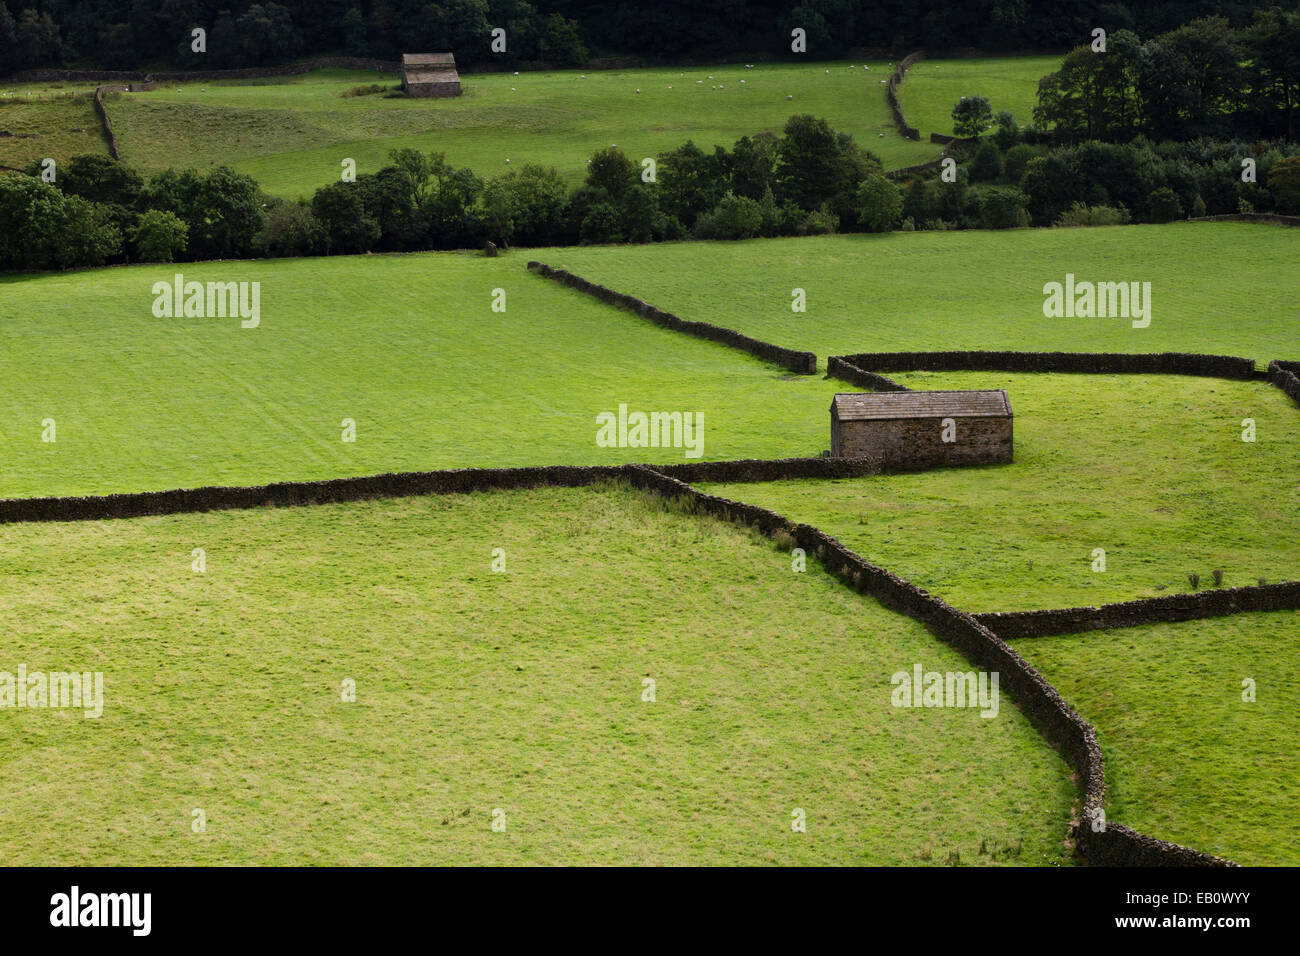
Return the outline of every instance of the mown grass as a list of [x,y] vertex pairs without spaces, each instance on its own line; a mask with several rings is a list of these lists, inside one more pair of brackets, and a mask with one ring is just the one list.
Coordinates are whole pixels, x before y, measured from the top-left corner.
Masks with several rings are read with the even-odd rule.
[[[1174,351],[1229,353],[1267,360],[1300,357],[1296,304],[1291,291],[1300,283],[1300,233],[1283,227],[1228,223],[1178,223],[1104,228],[900,233],[626,247],[545,249],[537,257],[690,318],[716,323],[777,344],[813,350],[820,356],[868,351],[971,349],[1149,352]],[[1048,318],[1043,315],[1044,283],[1064,281],[1068,272],[1081,281],[1150,281],[1153,306],[1151,326],[1139,329],[1123,318]],[[807,312],[791,312],[793,288],[806,290]]]
[[[1295,450],[1300,439],[1300,409],[1280,391],[1265,384],[1176,376],[1109,376],[987,373],[902,374],[896,378],[912,388],[1007,388],[1015,416],[1015,462],[1009,465],[969,467],[832,482],[808,481],[702,486],[715,493],[758,504],[821,528],[863,555],[965,610],[981,612],[1089,605],[1189,591],[1188,573],[1195,572],[1208,587],[1213,569],[1222,570],[1227,587],[1300,578],[1300,487],[1296,484]],[[1241,441],[1244,418],[1256,420],[1256,443]],[[1105,572],[1093,572],[1093,550],[1105,549]]]
[[1037,100],[1038,80],[1061,67],[1062,55],[919,60],[909,69],[898,91],[901,106],[908,123],[920,131],[924,139],[934,132],[953,136],[952,109],[963,96],[985,96],[990,102],[993,112],[1010,111],[1021,127],[1032,124],[1032,112]]
[[0,165],[24,170],[31,161],[52,158],[59,164],[76,155],[93,154],[107,154],[107,144],[102,134],[100,121],[94,110],[91,94],[41,89],[32,91],[25,87],[15,91],[15,96],[0,96],[0,129],[15,135],[0,137]]
[[[7,637],[2,669],[103,671],[106,701],[101,719],[56,709],[0,709],[0,834],[9,864],[829,864],[1066,864],[1063,837],[1075,794],[1065,765],[1005,697],[994,720],[973,709],[895,709],[890,674],[912,667],[965,671],[970,666],[915,623],[852,593],[814,565],[794,575],[789,556],[745,530],[662,506],[636,492],[606,488],[495,493],[64,525],[11,525],[0,529],[0,625]],[[192,548],[206,550],[206,573],[192,571]],[[506,573],[490,570],[494,547],[505,549]],[[793,810],[806,811],[807,833],[791,832]],[[206,812],[206,833],[191,831],[194,809]],[[656,681],[654,703],[641,700],[646,676]],[[506,832],[490,829],[496,808],[505,811]],[[341,688],[355,680],[356,702],[343,703]]]
[[734,65],[679,69],[535,72],[463,75],[463,96],[446,99],[387,98],[383,95],[343,96],[349,89],[374,83],[399,85],[394,75],[332,70],[272,80],[160,84],[157,91],[111,97],[108,107],[125,161],[147,170],[228,164],[255,177],[270,194],[302,197],[339,178],[344,158],[354,158],[359,172],[373,172],[388,163],[389,150],[407,147],[444,153],[453,165],[470,167],[481,176],[496,176],[530,162],[558,168],[571,184],[585,177],[586,162],[596,150],[615,143],[636,160],[672,149],[691,139],[704,150],[762,131],[779,132],[792,114],[809,113],[825,118],[877,154],[888,167],[903,166],[933,158],[939,147],[905,140],[893,129],[880,80],[889,74],[886,63],[839,63]]
[[[1107,763],[1109,820],[1248,865],[1298,865],[1300,859],[1293,829],[1300,814],[1300,761],[1294,739],[1300,708],[1294,689],[1300,681],[1300,612],[1286,611],[1020,641],[1015,646],[1097,729]],[[1243,701],[1243,680],[1255,681],[1255,702]]]
[[[630,410],[702,412],[704,459],[817,455],[826,444],[825,411],[837,386],[816,376],[793,375],[723,346],[679,335],[528,273],[522,252],[495,259],[450,253],[128,267],[8,279],[0,304],[0,439],[0,497],[97,493],[305,479],[453,467],[686,461],[686,448],[598,448],[596,416],[626,403]],[[261,282],[261,326],[244,330],[237,318],[155,318],[152,286],[180,271],[188,280]],[[505,289],[506,312],[492,312],[493,289]],[[343,442],[343,419],[355,421],[356,442]],[[54,419],[56,442],[42,442],[45,419]]]

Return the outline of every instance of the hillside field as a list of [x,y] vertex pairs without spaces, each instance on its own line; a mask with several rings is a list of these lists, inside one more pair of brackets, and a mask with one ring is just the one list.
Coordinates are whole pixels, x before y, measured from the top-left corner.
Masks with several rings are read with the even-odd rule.
[[[629,410],[698,412],[704,416],[702,459],[817,455],[828,444],[827,411],[837,385],[820,377],[790,374],[730,349],[674,333],[528,273],[522,252],[491,259],[472,254],[432,253],[126,267],[1,280],[0,310],[0,412],[0,497],[121,492],[222,484],[248,484],[442,468],[687,461],[687,448],[600,448],[596,416],[626,404]],[[154,282],[171,282],[178,271],[188,280],[261,282],[260,325],[243,329],[239,318],[158,318],[152,313]],[[494,289],[505,290],[505,312],[493,312]],[[355,422],[355,442],[344,442],[344,418]],[[54,443],[42,441],[47,418],[55,423]]]
[[1063,55],[1046,56],[986,57],[955,59],[920,59],[911,66],[897,91],[905,118],[927,141],[930,133],[953,135],[952,109],[963,96],[985,96],[989,101],[994,114],[1005,110],[1013,114],[1020,127],[1032,124],[1032,112],[1037,100],[1038,81],[1044,76],[1060,69]]
[[[1300,285],[1300,235],[1295,230],[1249,223],[1175,223],[1080,229],[925,232],[620,247],[590,247],[541,250],[533,256],[686,317],[719,324],[783,346],[813,350],[820,357],[870,351],[1011,349],[1048,351],[1207,352],[1254,357],[1262,368],[1271,358],[1300,359],[1300,310],[1291,291]],[[1069,319],[1043,316],[1044,284],[1063,281],[1069,272],[1080,281],[1151,282],[1151,325],[1137,329],[1123,318]],[[805,289],[807,312],[792,313],[792,290]]]
[[[1249,866],[1297,866],[1300,852],[1292,836],[1300,808],[1300,762],[1294,742],[1300,707],[1294,690],[1300,678],[1300,612],[1280,611],[1066,636],[1018,640],[1014,645],[1096,728],[1107,761],[1109,818],[1154,836],[1192,846]],[[1244,679],[1255,681],[1255,702],[1242,701]]]
[[0,130],[12,135],[0,135],[0,165],[16,169],[25,169],[29,163],[49,157],[61,162],[72,156],[86,154],[107,155],[108,150],[90,92],[43,87],[23,87],[12,95],[0,95]]
[[[806,574],[792,574],[789,555],[743,529],[665,507],[641,493],[607,487],[426,497],[342,505],[0,528],[0,620],[10,657],[35,670],[103,671],[104,713],[92,720],[73,710],[0,709],[0,835],[10,865],[345,864],[1068,864],[1063,838],[1075,793],[1065,764],[1005,696],[992,720],[975,709],[902,709],[891,706],[891,673],[912,668],[967,671],[969,664],[917,624],[849,591],[810,561]],[[206,549],[206,572],[191,570],[195,547]],[[505,550],[505,572],[492,572],[493,548]],[[806,813],[806,833],[791,830],[796,809]],[[344,680],[355,680],[356,701],[343,702]],[[505,832],[490,829],[495,810],[504,811]],[[204,811],[206,831],[192,831],[195,809]],[[36,824],[61,839],[31,839]]]
[[689,139],[706,151],[762,131],[779,133],[791,115],[810,112],[849,134],[891,168],[922,162],[939,154],[937,145],[903,139],[893,127],[881,82],[890,72],[887,63],[838,63],[733,65],[697,68],[468,74],[462,76],[462,96],[448,99],[389,98],[382,94],[344,96],[350,90],[376,84],[397,88],[400,80],[392,74],[330,70],[290,77],[161,85],[152,93],[112,94],[107,102],[124,161],[150,172],[170,167],[229,165],[256,178],[268,193],[289,197],[309,196],[316,188],[338,180],[345,157],[355,159],[358,172],[373,172],[387,164],[389,150],[404,148],[443,152],[454,166],[466,166],[482,177],[498,176],[529,162],[556,167],[571,185],[584,178],[586,161],[597,150],[615,143],[636,161],[678,147]]

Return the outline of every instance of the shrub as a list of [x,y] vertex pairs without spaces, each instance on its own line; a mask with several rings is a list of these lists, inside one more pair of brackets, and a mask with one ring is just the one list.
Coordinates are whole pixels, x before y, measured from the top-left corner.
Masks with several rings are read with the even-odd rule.
[[1182,217],[1183,209],[1177,194],[1169,187],[1163,186],[1151,193],[1148,199],[1148,217],[1152,222],[1159,223],[1170,222]]
[[859,187],[857,193],[857,210],[864,227],[869,231],[876,232],[890,231],[901,218],[903,207],[902,193],[894,183],[882,175],[870,175]]
[[826,209],[810,211],[804,218],[799,227],[798,231],[800,235],[821,235],[835,233],[839,226],[839,217]]
[[991,142],[985,142],[980,145],[973,158],[970,165],[970,179],[977,182],[996,180],[1002,175],[1003,165],[1001,153],[995,144]]
[[1276,207],[1278,212],[1286,214],[1300,214],[1300,156],[1292,156],[1276,162],[1268,172],[1267,181],[1276,198]]
[[1013,115],[1008,111],[999,111],[995,117],[996,127],[992,135],[993,141],[1001,151],[1007,151],[1020,140],[1020,131]]
[[1017,228],[1029,225],[1030,219],[1027,209],[1028,197],[1019,188],[1000,186],[974,187],[968,194],[966,207],[964,211],[967,220],[977,228],[992,229]]
[[608,147],[595,152],[590,160],[586,182],[588,186],[605,189],[614,200],[619,200],[633,186],[640,182],[639,167],[618,147]]
[[1055,224],[1059,227],[1083,227],[1127,224],[1131,218],[1126,209],[1104,206],[1089,206],[1077,201],[1073,206],[1059,217]]
[[187,246],[188,226],[172,213],[164,210],[148,210],[140,215],[129,237],[136,249],[138,258],[143,262],[169,263],[174,261],[176,256],[184,254]]
[[258,237],[258,247],[271,257],[288,257],[313,255],[325,245],[325,230],[308,207],[291,202],[278,202],[269,209]]
[[712,220],[715,238],[730,240],[751,238],[758,235],[763,225],[763,210],[759,202],[742,196],[738,196],[728,192],[709,214]]
[[619,209],[611,203],[602,201],[593,204],[586,213],[580,228],[580,238],[583,243],[605,243],[616,242],[621,239],[619,232],[621,218]]
[[965,137],[979,136],[992,125],[993,118],[990,104],[987,98],[980,96],[963,97],[954,106],[951,116],[954,122],[953,130],[955,135]]
[[1044,147],[1021,143],[1011,147],[1006,153],[1003,166],[1004,173],[1008,180],[1015,183],[1019,183],[1030,160],[1036,157],[1045,155],[1046,151]]
[[311,202],[312,214],[325,230],[325,248],[326,252],[343,253],[367,252],[379,238],[381,232],[378,222],[366,214],[365,206],[361,201],[361,192],[354,183],[337,182],[318,189]]
[[1193,202],[1191,214],[1194,218],[1199,218],[1207,215],[1207,209],[1206,204],[1199,192],[1195,197]]

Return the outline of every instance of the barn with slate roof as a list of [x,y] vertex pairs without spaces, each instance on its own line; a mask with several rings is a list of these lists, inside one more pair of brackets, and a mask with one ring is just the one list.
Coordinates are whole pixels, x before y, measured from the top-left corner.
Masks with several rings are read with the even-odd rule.
[[879,459],[886,470],[911,470],[947,465],[1005,463],[1013,461],[1013,416],[1006,390],[910,391],[836,394],[831,407],[831,455],[838,457],[863,457]]
[[434,53],[430,54],[402,54],[402,88],[410,97],[454,97],[462,93],[453,53]]

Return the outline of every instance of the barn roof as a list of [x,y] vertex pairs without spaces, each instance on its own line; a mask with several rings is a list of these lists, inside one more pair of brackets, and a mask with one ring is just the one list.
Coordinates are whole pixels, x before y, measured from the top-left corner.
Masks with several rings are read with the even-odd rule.
[[835,394],[832,410],[838,420],[888,420],[920,418],[924,419],[948,417],[1011,417],[1012,413],[1006,390],[952,390],[902,391]]
[[411,67],[440,68],[455,67],[454,54],[446,53],[402,54],[402,67]]
[[402,59],[403,76],[408,84],[455,82],[459,80],[453,53],[430,53],[428,54],[403,54]]

